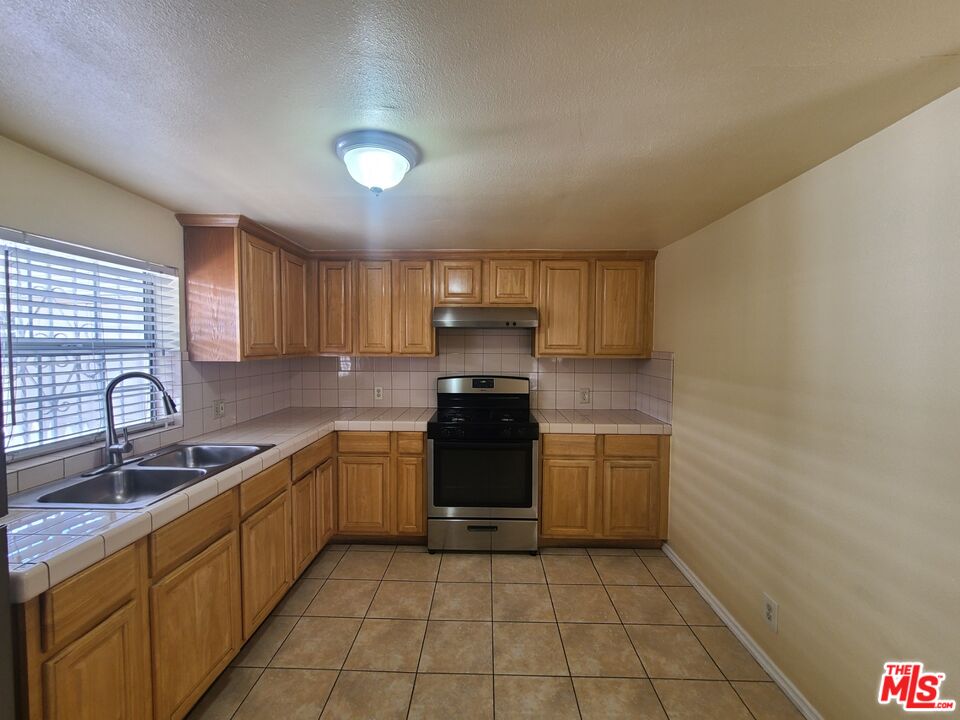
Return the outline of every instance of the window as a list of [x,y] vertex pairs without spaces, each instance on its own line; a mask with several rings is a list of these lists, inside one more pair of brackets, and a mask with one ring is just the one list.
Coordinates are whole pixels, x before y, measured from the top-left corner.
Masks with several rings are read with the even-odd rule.
[[[11,460],[95,441],[105,430],[103,395],[107,383],[122,372],[137,370],[156,374],[172,393],[179,384],[179,281],[174,269],[0,227],[0,338],[3,384],[3,419],[8,456]],[[114,394],[116,426],[139,430],[171,423],[158,396],[148,382],[132,379],[119,386]]]

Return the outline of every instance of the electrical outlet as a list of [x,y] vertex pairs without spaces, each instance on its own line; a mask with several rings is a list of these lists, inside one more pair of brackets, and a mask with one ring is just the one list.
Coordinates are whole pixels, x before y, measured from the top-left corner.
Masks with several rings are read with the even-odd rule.
[[589,404],[591,401],[591,390],[588,388],[583,388],[579,390],[579,404]]
[[222,418],[225,413],[225,402],[221,399],[217,399],[213,404],[214,418]]
[[374,400],[383,400],[384,396],[383,387],[374,387]]
[[763,593],[763,614],[765,622],[770,626],[774,633],[778,633],[778,603],[771,598],[765,593]]

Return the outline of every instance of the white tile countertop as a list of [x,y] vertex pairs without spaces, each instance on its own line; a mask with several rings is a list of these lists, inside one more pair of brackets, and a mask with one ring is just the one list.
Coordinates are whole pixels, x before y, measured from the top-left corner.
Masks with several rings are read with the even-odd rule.
[[[7,526],[11,603],[22,603],[152,532],[333,431],[423,431],[435,408],[290,408],[191,439],[188,444],[212,442],[271,444],[275,447],[142,509],[126,511],[74,508],[66,509],[31,509],[13,508],[0,521]],[[578,411],[572,410],[534,410],[542,433],[670,434],[671,426],[639,412],[627,410]]]

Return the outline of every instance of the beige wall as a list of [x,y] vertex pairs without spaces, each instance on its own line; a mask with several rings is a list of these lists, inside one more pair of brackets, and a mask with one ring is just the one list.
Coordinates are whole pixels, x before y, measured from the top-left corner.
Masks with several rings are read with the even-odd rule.
[[170,210],[0,136],[0,225],[143,259],[183,269],[181,228]]
[[[875,701],[883,661],[914,658],[948,674],[944,696],[960,699],[960,138],[960,91],[955,91],[851,149],[661,252],[657,264],[656,348],[676,351],[670,544],[826,718],[901,717],[891,708],[882,713]],[[780,633],[775,635],[761,622],[761,594],[764,590],[780,603]]]

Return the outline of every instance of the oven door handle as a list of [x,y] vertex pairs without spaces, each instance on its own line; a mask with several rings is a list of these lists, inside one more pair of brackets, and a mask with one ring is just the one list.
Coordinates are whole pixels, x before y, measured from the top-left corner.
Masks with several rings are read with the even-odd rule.
[[489,533],[496,532],[500,529],[498,525],[471,525],[466,526],[468,532],[484,532]]

